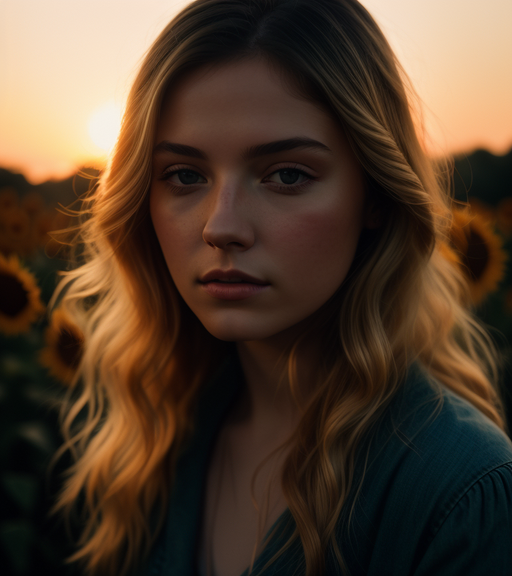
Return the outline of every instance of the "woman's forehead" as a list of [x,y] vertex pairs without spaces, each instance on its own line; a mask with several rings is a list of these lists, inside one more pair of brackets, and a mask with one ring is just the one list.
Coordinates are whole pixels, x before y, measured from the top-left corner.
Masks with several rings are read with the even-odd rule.
[[250,140],[275,140],[303,136],[322,141],[344,138],[341,124],[317,104],[307,100],[298,94],[276,69],[260,58],[229,63],[195,71],[171,86],[165,95],[156,133],[155,144],[171,136],[184,138],[201,139],[207,137],[222,139],[228,135],[237,136],[244,134]]

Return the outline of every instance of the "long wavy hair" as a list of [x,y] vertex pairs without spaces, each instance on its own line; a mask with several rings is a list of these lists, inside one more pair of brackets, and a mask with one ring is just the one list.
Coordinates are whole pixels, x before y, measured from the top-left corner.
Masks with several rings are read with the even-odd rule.
[[[82,328],[86,344],[80,367],[61,411],[65,441],[60,453],[70,450],[74,458],[55,509],[69,516],[80,501],[86,520],[76,553],[69,560],[84,562],[88,574],[125,574],[146,557],[163,523],[178,451],[193,430],[193,409],[204,384],[232,347],[210,336],[181,298],[168,271],[148,212],[152,148],[164,94],[171,92],[185,74],[198,69],[258,56],[293,79],[296,94],[322,107],[340,123],[361,166],[369,193],[379,203],[383,221],[378,229],[363,231],[352,267],[342,285],[314,319],[322,325],[325,356],[284,463],[281,480],[283,493],[296,525],[293,535],[271,562],[298,537],[303,547],[306,576],[324,574],[326,549],[332,545],[341,568],[345,566],[335,541],[335,526],[354,486],[354,470],[358,451],[400,386],[411,363],[417,361],[431,377],[470,402],[504,430],[503,406],[496,391],[499,359],[492,340],[470,309],[467,281],[441,251],[451,225],[451,195],[420,141],[421,127],[413,117],[413,93],[385,37],[365,8],[355,0],[196,0],[186,7],[165,27],[146,55],[130,92],[118,141],[99,183],[83,201],[79,231],[80,253],[75,267],[65,273],[54,296]],[[297,341],[287,353],[285,377],[293,392],[297,387]]]

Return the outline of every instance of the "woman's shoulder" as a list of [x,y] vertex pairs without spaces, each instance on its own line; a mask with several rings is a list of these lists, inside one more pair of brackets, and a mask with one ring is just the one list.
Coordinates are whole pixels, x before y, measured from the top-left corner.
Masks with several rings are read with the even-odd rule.
[[406,454],[410,454],[411,462],[421,467],[427,462],[433,473],[439,472],[445,478],[451,476],[465,478],[467,482],[495,468],[512,462],[512,442],[506,433],[471,403],[443,385],[430,375],[418,364],[414,364],[410,370],[399,395],[391,406],[386,428],[389,433],[391,425],[394,438],[402,442]]
[[486,475],[502,467],[509,471],[512,465],[512,442],[505,432],[468,401],[445,387],[429,375],[416,363],[411,368],[401,390],[390,406],[388,412],[376,434],[369,468],[382,471],[391,468],[395,484],[404,493],[421,489],[425,502],[436,502],[443,498],[447,507],[449,500],[454,501]]
[[[367,574],[382,574],[378,567],[389,566],[388,574],[479,574],[501,561],[507,570],[512,570],[512,553],[499,551],[512,537],[512,443],[504,432],[469,402],[444,387],[417,365],[412,367],[400,392],[391,404],[373,439],[360,497],[356,503],[357,517],[357,556],[353,561]],[[488,564],[481,558],[486,546],[490,554]],[[366,561],[359,561],[365,549],[369,551]],[[448,557],[459,549],[457,561]],[[492,573],[505,574],[509,572],[498,571]]]

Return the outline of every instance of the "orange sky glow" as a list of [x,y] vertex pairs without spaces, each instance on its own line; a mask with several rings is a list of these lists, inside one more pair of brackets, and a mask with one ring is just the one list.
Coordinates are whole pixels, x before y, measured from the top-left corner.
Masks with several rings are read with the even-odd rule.
[[[108,106],[122,108],[142,55],[170,19],[188,2],[180,0],[0,0],[0,166],[21,172],[33,183],[68,176],[81,166],[100,164],[106,153],[91,138],[91,119],[94,114]],[[362,0],[384,30],[422,100],[425,124],[429,137],[427,148],[434,155],[471,151],[480,146],[500,155],[512,147],[512,1],[505,0]]]

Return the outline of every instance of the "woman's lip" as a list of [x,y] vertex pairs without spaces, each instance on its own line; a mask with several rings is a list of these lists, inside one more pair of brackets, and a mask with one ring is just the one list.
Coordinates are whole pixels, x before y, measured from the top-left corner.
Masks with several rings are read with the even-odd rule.
[[247,282],[231,282],[233,283],[209,281],[211,282],[201,283],[202,288],[212,297],[224,300],[239,300],[248,298],[254,296],[267,289],[269,286],[268,284],[264,285]]
[[226,281],[233,279],[260,285],[268,285],[268,282],[262,280],[258,278],[252,276],[244,272],[234,269],[224,270],[220,269],[216,269],[207,273],[199,279],[200,282],[205,283],[213,281],[225,280]]

